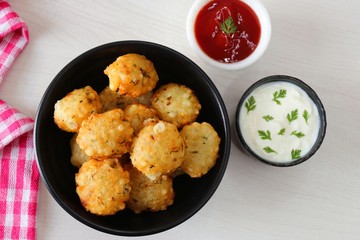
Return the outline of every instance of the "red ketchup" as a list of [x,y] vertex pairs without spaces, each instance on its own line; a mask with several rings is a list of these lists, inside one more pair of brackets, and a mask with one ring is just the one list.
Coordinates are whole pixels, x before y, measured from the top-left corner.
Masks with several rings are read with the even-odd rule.
[[259,20],[255,13],[247,4],[240,0],[212,0],[200,10],[195,21],[195,36],[198,43],[202,50],[211,58],[220,62],[227,63],[231,63],[240,61],[248,57],[256,48],[259,42],[261,33],[261,28]]

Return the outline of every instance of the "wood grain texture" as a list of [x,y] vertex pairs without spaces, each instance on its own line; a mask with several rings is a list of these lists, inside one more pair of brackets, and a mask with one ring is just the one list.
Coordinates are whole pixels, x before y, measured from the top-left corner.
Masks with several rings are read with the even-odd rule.
[[[262,0],[270,14],[273,30],[270,46],[261,59],[253,65],[243,70],[229,71],[216,69],[200,60],[191,49],[186,37],[185,25],[187,13],[193,1],[142,0],[138,1],[121,0],[85,1],[18,0],[10,2],[14,9],[28,24],[30,31],[30,42],[13,66],[0,88],[0,98],[34,118],[42,95],[51,81],[64,65],[83,52],[98,45],[114,41],[135,39],[155,42],[171,47],[192,59],[207,73],[217,86],[226,103],[230,119],[234,121],[236,105],[244,91],[253,83],[263,77],[275,74],[285,74],[300,78],[311,86],[319,94],[327,113],[328,125],[326,137],[319,151],[308,161],[298,166],[284,169],[268,166],[249,158],[239,150],[234,132],[229,166],[223,181],[211,200],[193,217],[176,228],[143,239],[264,239],[269,240],[308,239],[360,239],[360,167],[359,152],[360,140],[357,136],[360,128],[360,27],[360,1],[354,0],[343,1],[307,0],[290,1],[280,0]],[[39,240],[62,239],[119,239],[118,237],[95,231],[72,218],[55,202],[42,183],[40,191],[37,223]]]

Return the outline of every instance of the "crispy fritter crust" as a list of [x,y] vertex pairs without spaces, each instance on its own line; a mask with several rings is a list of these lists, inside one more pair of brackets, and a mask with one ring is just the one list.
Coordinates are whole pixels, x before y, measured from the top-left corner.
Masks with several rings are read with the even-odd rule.
[[130,156],[132,164],[149,178],[154,179],[163,174],[168,174],[176,170],[182,163],[184,155],[184,143],[175,125],[164,121],[160,121],[158,122],[151,122],[143,127],[133,141],[130,152]]
[[137,54],[132,53],[124,55],[117,58],[116,61],[109,65],[103,72],[108,76],[109,80],[109,86],[112,91],[117,91],[121,94],[125,94],[133,97],[137,97],[142,95],[154,89],[158,81],[158,76],[153,63],[144,56]]
[[120,109],[114,109],[104,113],[91,115],[88,119],[83,122],[78,134],[78,136],[76,140],[82,150],[83,149],[86,155],[97,158],[108,157],[119,157],[123,154],[128,152],[133,136],[134,131],[129,122],[124,119],[124,112]]
[[130,177],[131,181],[130,182],[131,188],[130,197],[126,204],[128,208],[129,208],[136,213],[140,213],[144,211],[150,211],[154,212],[159,211],[166,210],[168,206],[173,204],[175,195],[172,184],[173,182],[172,178],[167,175],[163,175],[153,181],[151,180],[145,175],[129,164],[129,167],[125,168],[127,169],[129,168]]
[[81,203],[85,208],[88,211],[94,214],[103,216],[108,215],[112,215],[126,207],[125,202],[129,199],[130,191],[130,178],[129,173],[122,168],[117,159],[108,158],[100,161],[91,158],[90,160],[84,163],[75,176],[76,187],[76,191],[80,199]]
[[200,112],[201,106],[197,98],[191,89],[186,86],[178,84],[173,83],[169,83],[160,87],[154,94],[151,99],[151,105],[157,112],[160,118],[161,119],[170,122],[174,124],[179,128],[183,126],[191,123],[195,121]]
[[99,95],[101,103],[102,103],[102,112],[106,112],[106,111],[118,108],[124,110],[128,105],[136,103],[140,103],[145,105],[148,106],[150,105],[150,98],[152,97],[153,93],[152,91],[138,97],[131,97],[127,95],[122,95],[117,92],[113,91],[108,86],[102,91],[101,91]]
[[74,90],[61,99],[57,101],[54,107],[54,121],[60,129],[69,132],[77,132],[80,127],[82,122],[88,118],[91,114],[99,112],[101,109],[101,104],[100,99],[96,91],[89,86]]
[[201,123],[202,124],[195,122],[190,125],[184,126],[180,133],[181,137],[184,139],[185,147],[185,157],[183,162],[180,168],[188,175],[194,178],[200,177],[205,174],[215,165],[218,154],[219,149],[220,139],[217,133],[214,129],[210,124],[205,122]]
[[87,156],[77,143],[76,140],[78,134],[76,132],[71,139],[70,141],[71,153],[71,158],[70,160],[72,165],[78,168],[80,168],[84,162],[88,161],[89,160],[89,156]]
[[147,122],[151,121],[155,121],[159,120],[155,110],[151,108],[146,107],[145,105],[139,104],[132,104],[128,106],[127,106],[124,111],[126,120],[129,121],[135,132],[135,134],[139,132]]

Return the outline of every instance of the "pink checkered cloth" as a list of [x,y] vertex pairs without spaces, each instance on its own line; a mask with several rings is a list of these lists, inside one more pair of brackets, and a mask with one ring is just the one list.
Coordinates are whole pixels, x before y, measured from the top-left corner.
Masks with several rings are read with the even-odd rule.
[[[39,181],[39,174],[35,159],[33,143],[33,131],[34,123],[32,119],[27,117],[16,110],[7,105],[4,101],[0,99],[0,169],[1,173],[0,178],[0,239],[36,239],[36,215]],[[0,83],[1,83],[16,57],[26,45],[29,39],[27,26],[11,8],[9,4],[5,1],[0,0]]]
[[0,60],[0,83],[1,83],[13,62],[17,56],[25,46],[29,39],[28,29],[26,25],[12,9],[10,5],[5,1],[0,0],[0,53],[1,51]]

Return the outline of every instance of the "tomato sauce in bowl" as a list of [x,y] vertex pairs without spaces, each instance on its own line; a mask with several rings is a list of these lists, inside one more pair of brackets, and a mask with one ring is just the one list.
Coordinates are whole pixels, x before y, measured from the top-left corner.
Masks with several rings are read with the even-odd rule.
[[198,43],[202,50],[210,57],[218,61],[226,63],[236,62],[244,59],[253,53],[259,43],[261,32],[261,28],[259,20],[256,14],[247,4],[242,1],[236,0],[212,0],[201,9],[196,18],[195,23],[195,36]]
[[235,70],[244,68],[259,60],[268,47],[271,36],[271,23],[269,15],[265,7],[260,0],[195,0],[190,9],[187,18],[186,27],[188,40],[191,46],[195,51],[204,61],[222,69]]

